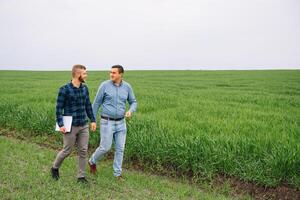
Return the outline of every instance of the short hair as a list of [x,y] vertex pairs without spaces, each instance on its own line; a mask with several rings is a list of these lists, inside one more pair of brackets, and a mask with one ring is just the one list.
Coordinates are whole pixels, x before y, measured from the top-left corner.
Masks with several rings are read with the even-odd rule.
[[77,64],[73,66],[72,71],[72,77],[74,77],[76,73],[76,72],[78,69],[82,69],[86,70],[86,67],[82,65],[78,64]]
[[117,68],[119,73],[124,73],[124,68],[120,65],[114,65],[110,68]]

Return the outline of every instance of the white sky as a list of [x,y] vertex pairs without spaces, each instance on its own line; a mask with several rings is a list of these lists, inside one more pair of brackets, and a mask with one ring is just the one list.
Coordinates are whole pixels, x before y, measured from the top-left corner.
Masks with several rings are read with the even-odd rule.
[[127,69],[263,69],[267,68],[276,69],[300,69],[300,0],[146,0],[132,0],[120,1],[108,0],[104,1],[100,0],[0,0],[0,69],[66,70],[70,70],[72,64],[85,64],[89,70],[108,70],[112,64],[121,64]]

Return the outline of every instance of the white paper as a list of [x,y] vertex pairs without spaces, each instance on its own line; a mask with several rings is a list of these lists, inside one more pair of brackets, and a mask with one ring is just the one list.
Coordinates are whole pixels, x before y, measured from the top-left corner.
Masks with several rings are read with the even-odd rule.
[[[72,121],[72,116],[63,116],[63,121],[65,129],[66,127],[66,132],[70,132],[71,131]],[[56,126],[55,130],[57,131],[60,131],[60,128],[56,122]]]

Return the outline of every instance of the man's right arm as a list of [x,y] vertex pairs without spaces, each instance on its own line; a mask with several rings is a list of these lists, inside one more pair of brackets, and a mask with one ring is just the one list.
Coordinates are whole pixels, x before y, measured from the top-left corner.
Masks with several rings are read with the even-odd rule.
[[57,98],[56,109],[56,119],[59,127],[63,127],[64,126],[63,119],[63,109],[65,105],[64,106],[65,98],[65,91],[63,87],[62,86],[59,90]]
[[100,106],[102,105],[104,97],[105,87],[104,89],[104,84],[102,83],[99,87],[96,95],[92,106],[93,114],[96,120],[97,117],[97,114]]

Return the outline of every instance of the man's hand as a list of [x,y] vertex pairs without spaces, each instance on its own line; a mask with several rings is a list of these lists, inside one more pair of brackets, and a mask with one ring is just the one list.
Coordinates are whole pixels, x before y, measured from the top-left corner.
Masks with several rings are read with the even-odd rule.
[[61,128],[60,126],[60,131],[63,135],[64,134],[66,133],[66,128],[63,126]]
[[127,118],[131,118],[132,114],[129,110],[128,113],[127,111],[125,115],[126,117]]
[[96,123],[94,122],[92,122],[90,126],[90,127],[93,132],[96,131]]

